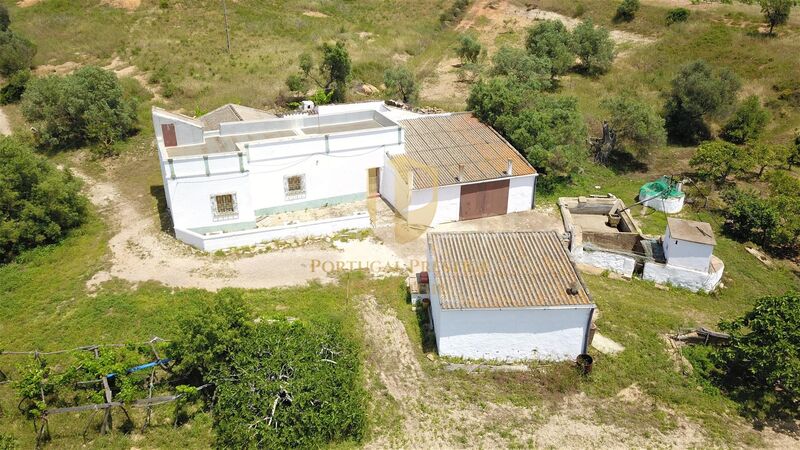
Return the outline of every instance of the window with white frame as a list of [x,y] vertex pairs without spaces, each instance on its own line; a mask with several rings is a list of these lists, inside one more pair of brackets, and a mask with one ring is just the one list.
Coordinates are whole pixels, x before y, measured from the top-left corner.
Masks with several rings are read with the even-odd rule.
[[211,195],[211,204],[214,217],[217,220],[223,220],[238,218],[238,206],[236,200],[236,194],[232,193],[228,193],[224,194]]
[[305,175],[292,175],[284,177],[284,187],[286,200],[293,200],[305,198],[306,192]]

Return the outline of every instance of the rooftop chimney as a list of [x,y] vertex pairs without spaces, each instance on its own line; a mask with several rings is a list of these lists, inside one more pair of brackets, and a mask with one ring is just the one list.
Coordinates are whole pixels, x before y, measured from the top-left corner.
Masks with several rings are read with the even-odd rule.
[[458,172],[457,181],[461,182],[462,181],[464,180],[464,166],[463,164],[459,164],[458,167]]
[[513,175],[513,168],[512,159],[507,159],[507,166],[506,175],[511,176]]
[[408,172],[408,186],[409,190],[413,190],[414,184],[414,174],[413,170]]

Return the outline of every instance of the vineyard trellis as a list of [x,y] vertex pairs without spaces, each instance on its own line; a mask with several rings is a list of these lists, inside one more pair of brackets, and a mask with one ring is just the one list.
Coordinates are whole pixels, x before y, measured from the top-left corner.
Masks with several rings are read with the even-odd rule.
[[[157,345],[168,341],[156,336],[147,341],[129,344],[96,344],[51,351],[34,350],[16,351],[0,350],[0,356],[27,356],[32,357],[25,374],[18,380],[10,379],[4,370],[0,369],[0,385],[10,385],[15,387],[21,398],[17,407],[24,414],[33,420],[37,448],[50,437],[49,418],[58,414],[85,412],[92,412],[82,434],[84,441],[97,412],[102,411],[104,415],[100,430],[100,434],[106,434],[113,429],[112,411],[115,407],[122,411],[128,421],[134,423],[126,407],[146,408],[146,415],[141,427],[142,433],[150,425],[153,407],[181,400],[195,395],[211,385],[205,384],[197,387],[185,386],[177,386],[175,394],[154,396],[155,388],[158,382],[157,369],[171,374],[170,359],[162,357]],[[105,356],[101,350],[138,348],[147,348],[153,359],[146,363],[127,368],[119,372],[104,372],[94,379],[77,381],[76,377],[86,366],[79,356],[77,364],[69,367],[62,373],[56,374],[51,371],[44,357],[48,356],[74,354],[78,353],[91,354],[94,360],[99,361]],[[58,397],[48,400],[47,393],[70,385],[77,389],[82,389],[99,383],[102,388],[102,401],[84,403],[66,406],[55,406],[59,401]],[[126,398],[115,401],[111,381],[146,369],[150,369],[146,382],[146,398],[134,399]],[[98,367],[104,367],[104,363],[99,363]],[[112,355],[111,361],[118,362]],[[28,402],[28,408],[23,407]]]

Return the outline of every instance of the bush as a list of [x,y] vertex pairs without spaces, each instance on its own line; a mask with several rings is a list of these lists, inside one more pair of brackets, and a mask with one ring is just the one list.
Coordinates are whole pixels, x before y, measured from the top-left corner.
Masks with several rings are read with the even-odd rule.
[[699,146],[689,162],[690,166],[695,169],[700,177],[706,178],[710,178],[719,183],[725,182],[729,176],[745,172],[753,166],[754,162],[752,155],[746,148],[722,141],[706,141]]
[[334,44],[324,43],[322,47],[322,61],[320,65],[320,71],[328,82],[324,87],[327,93],[332,93],[331,102],[338,103],[346,102],[347,86],[351,76],[352,68],[351,59],[343,41],[339,41]]
[[710,132],[705,120],[724,114],[735,102],[737,93],[741,87],[741,83],[738,77],[728,69],[716,70],[703,61],[699,60],[682,67],[671,83],[671,89],[665,107],[665,118],[668,135],[673,140],[684,143],[695,143],[710,137]]
[[10,17],[8,9],[4,4],[0,4],[0,31],[7,31],[9,27],[10,23]]
[[795,4],[795,0],[759,0],[761,7],[761,11],[769,25],[769,34],[773,35],[775,26],[787,23],[791,11],[791,7]]
[[670,9],[667,13],[665,21],[667,26],[674,24],[688,21],[690,15],[690,11],[685,8],[673,8],[675,9]]
[[790,293],[782,296],[763,297],[757,300],[753,309],[738,319],[720,324],[720,328],[731,335],[730,344],[717,350],[716,361],[721,373],[719,381],[723,388],[735,399],[741,402],[745,413],[762,420],[768,418],[788,418],[792,420],[800,418],[800,294]]
[[532,56],[549,62],[549,66],[551,77],[555,77],[564,74],[573,66],[575,58],[572,49],[572,36],[562,22],[554,20],[546,20],[528,29],[526,40],[526,48]]
[[463,64],[473,63],[477,63],[482,51],[482,46],[473,35],[462,35],[459,40],[459,44],[456,52]]
[[769,120],[769,114],[761,105],[759,98],[755,95],[751,95],[742,103],[734,114],[724,126],[720,135],[724,139],[730,142],[738,144],[742,144],[759,139]]
[[306,87],[306,82],[304,78],[299,74],[292,74],[287,77],[286,84],[288,89],[293,92],[303,92]]
[[754,242],[772,254],[784,257],[796,255],[800,249],[798,241],[800,234],[800,199],[797,191],[785,191],[777,192],[773,189],[772,193],[766,198],[753,191],[732,190],[725,193],[724,198],[728,205],[724,213],[726,220],[723,230],[730,236],[738,240]]
[[646,157],[651,149],[665,145],[666,139],[665,122],[650,105],[629,94],[622,94],[615,97],[605,99],[601,104],[609,113],[609,122],[611,129],[615,131],[619,140],[623,147],[640,157]]
[[114,73],[97,67],[87,66],[68,76],[51,76],[31,81],[22,97],[22,111],[24,116],[36,128],[36,139],[44,147],[51,150],[75,147],[87,144],[98,144],[105,147],[111,147],[116,141],[126,138],[136,130],[136,103],[134,99],[126,98],[119,82]]
[[357,346],[330,324],[315,324],[279,319],[255,323],[249,310],[243,306],[242,295],[236,291],[221,291],[217,303],[194,315],[180,321],[178,337],[170,345],[170,356],[175,358],[178,373],[213,384],[215,389],[206,393],[214,398],[213,411],[216,439],[215,446],[219,448],[317,448],[338,442],[361,439],[367,420],[364,411],[365,396],[361,383],[360,360]]
[[419,89],[416,81],[412,73],[406,67],[395,67],[387,70],[384,74],[384,81],[389,95],[398,96],[404,103],[411,104],[416,103]]
[[0,31],[0,74],[7,77],[18,71],[30,68],[37,50],[35,45],[30,41],[23,37],[13,33],[9,30],[4,31]]
[[467,10],[471,0],[455,0],[451,6],[451,7],[441,14],[439,18],[440,24],[443,25],[452,24],[458,22],[463,16]]
[[492,75],[508,77],[518,83],[525,85],[527,89],[538,90],[548,89],[551,85],[550,78],[551,77],[549,60],[547,58],[537,57],[527,53],[524,49],[502,46],[495,54],[492,60],[493,66],[491,71]]
[[639,0],[623,0],[618,6],[614,17],[615,21],[623,21],[628,22],[632,21],[635,17],[636,12],[639,10],[640,6]]
[[21,98],[31,77],[31,72],[28,70],[20,70],[12,75],[4,86],[0,90],[0,104],[9,104],[18,102]]
[[467,100],[467,107],[482,121],[492,126],[495,125],[500,116],[517,113],[525,100],[525,91],[523,86],[505,77],[494,77],[487,80],[481,80],[473,85]]
[[610,70],[614,57],[614,44],[610,37],[608,30],[602,27],[595,27],[591,19],[588,19],[577,26],[573,32],[573,38],[572,40],[574,52],[580,60],[580,68],[586,73],[590,75],[597,75],[602,74]]
[[0,138],[0,262],[7,262],[23,251],[39,246],[58,242],[72,229],[83,223],[87,212],[88,201],[80,194],[80,181],[69,172],[56,169],[50,162],[34,153],[32,149],[11,138]]

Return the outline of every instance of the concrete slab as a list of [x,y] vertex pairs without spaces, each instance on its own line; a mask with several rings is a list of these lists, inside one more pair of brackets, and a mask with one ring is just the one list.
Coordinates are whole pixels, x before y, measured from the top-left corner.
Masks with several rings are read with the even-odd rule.
[[599,351],[604,354],[613,355],[622,352],[625,348],[621,345],[597,332],[596,331],[592,340],[591,347]]

